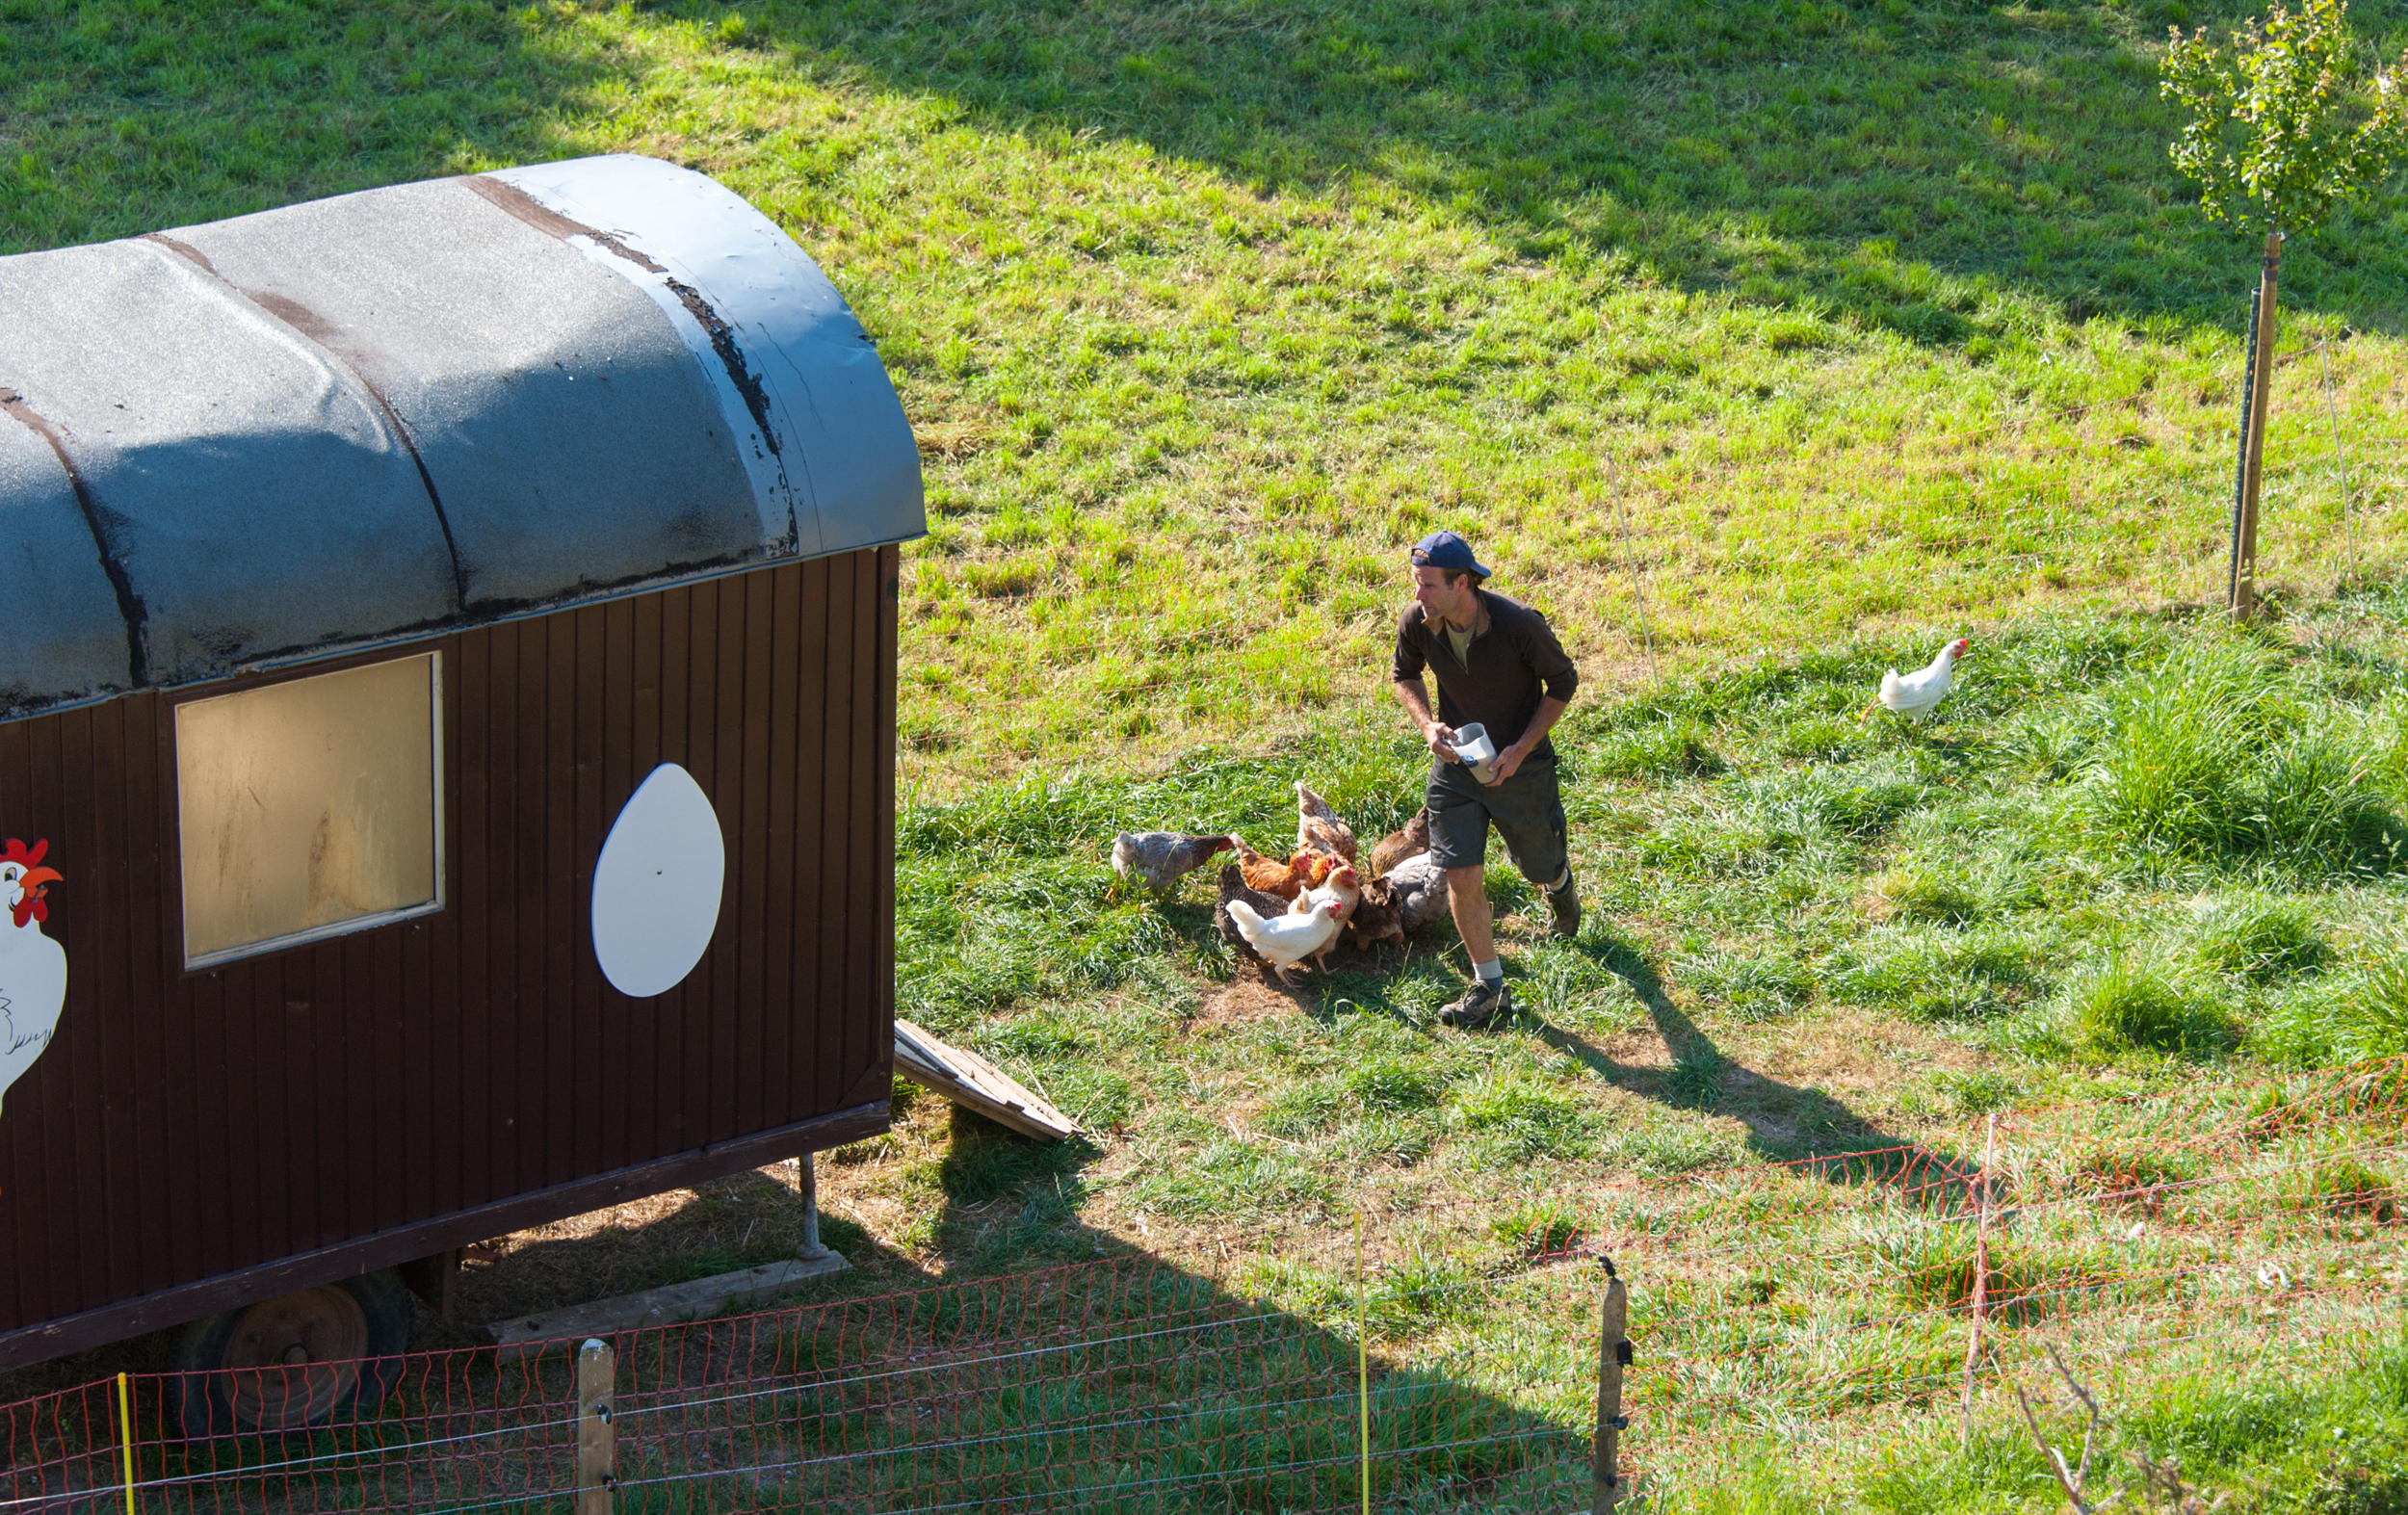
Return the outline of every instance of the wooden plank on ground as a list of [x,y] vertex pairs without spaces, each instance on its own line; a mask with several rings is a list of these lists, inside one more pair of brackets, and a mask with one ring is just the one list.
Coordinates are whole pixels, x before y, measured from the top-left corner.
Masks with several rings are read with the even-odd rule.
[[914,1024],[899,1017],[895,1022],[895,1070],[899,1074],[969,1110],[1019,1133],[1042,1140],[1060,1140],[1082,1134],[1076,1123],[1041,1097],[1026,1088],[991,1062],[974,1053],[949,1045]]
[[514,1316],[490,1327],[504,1361],[574,1347],[583,1339],[708,1318],[762,1304],[806,1281],[842,1271],[851,1266],[841,1254],[826,1250],[819,1258],[787,1260],[746,1269],[531,1316]]

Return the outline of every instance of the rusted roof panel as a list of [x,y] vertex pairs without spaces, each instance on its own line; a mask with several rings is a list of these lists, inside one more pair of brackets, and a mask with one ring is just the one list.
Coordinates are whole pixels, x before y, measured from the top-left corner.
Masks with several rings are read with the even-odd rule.
[[134,688],[179,684],[456,625],[547,610],[771,562],[905,539],[925,530],[917,453],[899,403],[868,339],[816,264],[758,212],[710,179],[655,160],[616,155],[374,191],[111,244],[0,259],[0,563],[56,586],[38,623],[0,623],[0,718]]

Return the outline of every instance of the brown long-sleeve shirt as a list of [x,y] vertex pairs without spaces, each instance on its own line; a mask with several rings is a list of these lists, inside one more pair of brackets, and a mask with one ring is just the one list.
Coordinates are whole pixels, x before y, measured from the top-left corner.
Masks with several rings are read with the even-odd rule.
[[[1542,614],[1516,601],[1485,589],[1476,589],[1478,612],[1467,650],[1460,662],[1443,628],[1426,622],[1418,602],[1407,608],[1400,621],[1392,666],[1394,682],[1423,684],[1425,669],[1435,674],[1439,688],[1438,718],[1451,727],[1480,722],[1500,751],[1518,740],[1531,723],[1545,696],[1569,701],[1578,686],[1578,672]],[[1552,741],[1543,739],[1532,751],[1533,758],[1553,758]]]

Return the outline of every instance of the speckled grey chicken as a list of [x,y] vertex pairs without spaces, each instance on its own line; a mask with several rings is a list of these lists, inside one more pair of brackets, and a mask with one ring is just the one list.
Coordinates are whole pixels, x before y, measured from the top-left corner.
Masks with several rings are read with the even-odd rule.
[[1224,834],[1188,834],[1161,831],[1117,834],[1111,853],[1112,866],[1123,876],[1137,880],[1157,894],[1168,892],[1188,874],[1207,863],[1214,854],[1237,845],[1237,839]]

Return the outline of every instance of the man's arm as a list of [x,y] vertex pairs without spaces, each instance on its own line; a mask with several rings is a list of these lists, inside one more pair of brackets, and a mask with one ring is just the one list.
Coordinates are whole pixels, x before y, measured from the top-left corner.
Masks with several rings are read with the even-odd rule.
[[1568,706],[1579,683],[1578,670],[1544,618],[1533,614],[1525,635],[1518,640],[1525,660],[1543,684],[1545,692],[1540,707],[1520,738],[1499,754],[1492,767],[1501,780],[1511,775],[1546,737]]
[[1408,713],[1431,752],[1443,761],[1452,762],[1457,759],[1451,744],[1453,731],[1437,721],[1431,712],[1425,684],[1419,677],[1411,679],[1396,679],[1391,686],[1398,701]]
[[1544,740],[1568,706],[1568,700],[1550,695],[1543,698],[1541,705],[1521,738],[1502,751],[1490,766],[1500,782],[1511,776],[1539,743]]
[[1410,608],[1400,616],[1392,660],[1392,688],[1400,704],[1406,710],[1431,752],[1443,761],[1455,762],[1455,754],[1451,744],[1453,731],[1434,719],[1423,675],[1427,663],[1419,637],[1420,610],[1418,605]]

